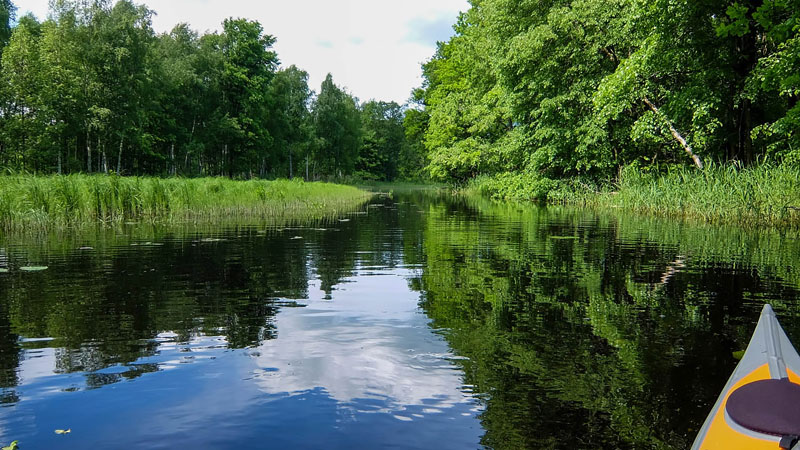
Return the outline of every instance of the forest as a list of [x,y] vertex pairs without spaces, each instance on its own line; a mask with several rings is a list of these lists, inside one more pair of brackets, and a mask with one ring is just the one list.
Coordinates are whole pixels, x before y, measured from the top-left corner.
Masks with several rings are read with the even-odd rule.
[[[11,0],[0,0],[2,71],[0,79],[0,168],[21,173],[117,173],[125,175],[227,176],[233,178],[276,178],[393,180],[412,179],[475,185],[490,196],[564,201],[563,189],[591,194],[621,190],[680,169],[679,179],[704,174],[695,184],[716,180],[721,192],[733,191],[727,180],[740,184],[739,171],[768,167],[745,178],[754,181],[736,201],[759,217],[764,207],[747,193],[771,181],[772,167],[794,180],[800,176],[800,0],[653,0],[471,0],[469,9],[458,17],[451,36],[422,67],[423,81],[405,104],[358,100],[329,76],[316,93],[308,84],[308,74],[298,67],[282,67],[272,45],[277,41],[255,21],[227,19],[219,32],[199,34],[183,23],[164,35],[153,32],[150,21],[153,12],[128,0],[59,0],[52,3],[48,19],[41,23],[31,16],[15,17]],[[768,198],[763,203],[782,220],[799,206]],[[797,197],[800,183],[772,187],[784,197]],[[670,182],[654,194],[656,199],[668,190],[674,198],[684,190]]]
[[354,176],[360,179],[379,180],[418,176],[424,160],[415,152],[420,148],[406,145],[404,126],[405,109],[396,103],[371,100],[362,103],[328,76],[317,93],[308,84],[308,73],[294,66],[283,67],[273,47],[277,37],[267,34],[258,22],[232,18],[225,20],[219,32],[199,34],[185,24],[176,25],[170,33],[157,34],[150,25],[153,11],[127,0],[112,3],[108,0],[57,0],[51,3],[48,19],[41,22],[31,15],[15,18],[15,6],[8,0],[0,0],[0,54],[3,60],[0,81],[0,168],[17,173],[55,174],[84,173],[115,173],[125,175],[226,176],[237,179],[302,177],[312,180]]
[[437,54],[423,66],[425,83],[413,96],[424,105],[428,122],[423,138],[433,179],[464,182],[483,175],[492,176],[512,190],[534,185],[546,192],[565,179],[578,186],[596,187],[618,178],[623,168],[634,166],[638,172],[657,173],[675,167],[734,166],[742,169],[762,164],[789,165],[797,174],[800,152],[800,0],[471,0],[471,8],[458,18],[453,38],[439,44]]

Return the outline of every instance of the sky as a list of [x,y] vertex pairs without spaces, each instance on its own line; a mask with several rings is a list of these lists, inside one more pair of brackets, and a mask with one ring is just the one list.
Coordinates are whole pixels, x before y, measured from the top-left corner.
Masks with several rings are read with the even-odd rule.
[[[372,99],[404,103],[408,100],[411,90],[421,84],[421,65],[434,54],[437,42],[450,37],[459,12],[469,8],[466,0],[175,0],[134,0],[136,4],[143,3],[156,12],[152,25],[157,32],[168,32],[176,23],[185,22],[199,32],[218,31],[226,17],[242,17],[259,21],[267,33],[277,37],[275,48],[283,66],[295,65],[309,73],[311,86],[316,92],[327,73],[331,73],[335,82],[363,101]],[[18,8],[17,17],[31,12],[41,19],[46,18],[48,0],[11,0]]]

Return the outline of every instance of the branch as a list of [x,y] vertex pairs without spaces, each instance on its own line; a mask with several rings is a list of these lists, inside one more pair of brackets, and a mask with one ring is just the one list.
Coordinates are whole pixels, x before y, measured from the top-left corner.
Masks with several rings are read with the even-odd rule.
[[672,135],[680,144],[699,169],[703,169],[704,167],[702,162],[685,139],[676,129],[668,118],[651,102],[645,97],[643,100],[654,113],[665,121],[669,128]]
[[617,64],[619,63],[619,59],[613,49],[606,48],[604,47],[600,47],[600,50],[613,62]]

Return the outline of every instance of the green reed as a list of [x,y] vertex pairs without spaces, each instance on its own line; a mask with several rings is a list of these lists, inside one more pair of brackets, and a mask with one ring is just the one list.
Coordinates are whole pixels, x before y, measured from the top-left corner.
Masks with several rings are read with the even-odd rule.
[[752,226],[800,226],[800,170],[792,166],[762,163],[752,167],[744,168],[734,165],[709,165],[704,171],[686,167],[675,167],[660,173],[644,172],[633,166],[623,169],[617,181],[604,186],[580,179],[554,180],[523,174],[514,174],[479,178],[465,188],[464,192],[479,194],[497,199],[532,201],[550,204],[579,205],[607,208],[617,208],[662,216],[691,219],[709,223],[733,223]]
[[268,181],[260,180],[238,181],[221,178],[182,179],[178,178],[126,177],[99,175],[38,176],[23,175],[0,176],[0,229],[7,230],[33,228],[69,227],[95,223],[109,224],[129,222],[186,222],[246,219],[282,218],[287,219],[313,219],[355,209],[367,199],[369,194],[354,187],[323,183],[309,183],[285,180]]
[[742,168],[732,165],[713,165],[701,171],[685,168],[674,169],[659,175],[648,175],[629,168],[622,172],[617,191],[613,193],[599,194],[593,201],[601,205],[618,207],[665,216],[691,218],[710,223],[728,222],[754,226],[800,226],[800,170],[784,165],[761,164],[750,168]]

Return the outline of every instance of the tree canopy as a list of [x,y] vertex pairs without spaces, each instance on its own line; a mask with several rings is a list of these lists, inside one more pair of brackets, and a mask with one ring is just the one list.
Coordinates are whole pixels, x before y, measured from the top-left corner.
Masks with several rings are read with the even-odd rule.
[[[273,47],[276,41],[258,22],[240,18],[225,19],[220,32],[199,34],[185,24],[178,24],[168,33],[158,34],[151,28],[152,11],[129,0],[53,1],[48,19],[41,23],[33,16],[21,17],[12,27],[13,5],[7,0],[0,0],[0,49],[2,57],[0,87],[0,168],[40,173],[105,172],[188,176],[219,175],[242,178],[306,176],[313,179],[352,176],[358,167],[361,177],[390,180],[400,173],[397,156],[404,147],[404,106],[374,101],[361,104],[329,75],[316,96],[308,84],[308,74],[295,66],[282,68]],[[375,104],[392,112],[375,112]],[[420,167],[401,171],[416,174]],[[419,167],[420,159],[407,159]]]
[[512,176],[547,187],[561,179],[578,179],[592,184],[613,180],[626,165],[649,169],[724,161],[748,166],[767,159],[797,166],[800,162],[800,0],[712,0],[697,2],[666,0],[471,0],[471,7],[459,16],[451,39],[439,43],[434,57],[423,65],[423,84],[404,106],[372,99],[362,103],[329,75],[316,94],[308,84],[308,74],[298,67],[282,67],[273,47],[276,41],[258,22],[239,18],[225,19],[220,32],[199,34],[180,23],[169,33],[157,34],[151,27],[152,11],[129,0],[54,0],[47,21],[26,16],[12,22],[16,8],[7,0],[0,1],[0,168],[41,173],[102,172],[195,176],[331,178],[351,176],[379,180],[427,176],[440,181],[463,182],[481,175]]
[[453,38],[440,44],[435,56],[424,67],[423,102],[431,118],[423,137],[430,159],[429,174],[440,180],[464,180],[480,174],[523,173],[540,178],[587,177],[597,179],[612,177],[625,164],[695,164],[702,168],[703,161],[736,161],[748,165],[766,157],[791,162],[800,162],[798,98],[800,94],[800,4],[797,0],[676,2],[671,0],[640,1],[561,0],[549,1],[471,0],[471,8],[459,18]]

